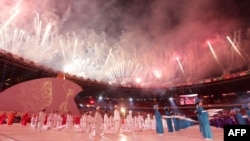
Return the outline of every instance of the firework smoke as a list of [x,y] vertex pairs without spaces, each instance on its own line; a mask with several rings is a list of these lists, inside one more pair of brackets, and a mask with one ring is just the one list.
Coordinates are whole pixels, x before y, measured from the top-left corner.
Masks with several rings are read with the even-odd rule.
[[[222,3],[215,0],[206,0],[200,1],[192,0],[188,1],[184,0],[164,0],[166,1],[156,0],[152,1],[146,0],[129,0],[125,1],[119,0],[100,1],[92,0],[4,0],[0,7],[4,9],[0,16],[0,48],[18,55],[42,65],[81,77],[93,79],[102,82],[125,85],[138,85],[135,78],[140,78],[140,85],[147,87],[152,86],[172,85],[192,81],[196,81],[210,77],[218,76],[238,70],[244,67],[249,60],[246,60],[250,52],[248,48],[250,36],[250,32],[246,30],[248,27],[247,14],[240,11],[244,3],[229,0],[223,3],[224,7],[220,7]],[[224,38],[227,34],[238,40],[233,40],[244,57],[245,61],[233,50],[230,43]],[[218,69],[218,65],[210,52],[206,42],[208,39],[212,45],[218,59],[220,58],[220,67],[223,69]],[[233,34],[236,32],[235,27],[240,27],[244,23],[244,31],[239,34]],[[20,12],[15,14],[15,8],[20,8]],[[176,61],[177,55],[180,59]],[[17,7],[16,3],[20,3]],[[241,35],[244,34],[244,39]]]

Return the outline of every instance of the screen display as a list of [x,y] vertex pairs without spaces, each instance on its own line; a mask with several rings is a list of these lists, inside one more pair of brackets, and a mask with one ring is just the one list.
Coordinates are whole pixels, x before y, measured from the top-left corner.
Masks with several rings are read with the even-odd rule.
[[185,95],[180,95],[179,99],[180,97],[180,105],[194,105],[195,103],[195,99],[197,98],[198,94],[189,94]]

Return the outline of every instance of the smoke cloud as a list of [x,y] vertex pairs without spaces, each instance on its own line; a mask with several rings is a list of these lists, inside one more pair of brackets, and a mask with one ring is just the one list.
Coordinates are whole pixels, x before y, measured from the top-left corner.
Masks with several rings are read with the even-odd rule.
[[[241,1],[229,0],[225,1],[211,0],[204,0],[200,1],[194,0],[136,0],[110,0],[106,1],[90,0],[34,0],[27,0],[22,4],[29,8],[29,12],[23,13],[25,16],[16,20],[17,24],[21,18],[20,26],[28,25],[32,22],[35,11],[41,14],[45,22],[51,19],[55,21],[56,28],[55,34],[71,36],[84,40],[79,46],[80,50],[76,52],[84,56],[88,65],[89,69],[84,69],[83,77],[88,77],[102,81],[113,81],[119,83],[129,83],[137,77],[141,77],[145,83],[160,83],[167,84],[184,83],[187,81],[196,81],[209,77],[218,76],[248,67],[249,63],[248,56],[250,52],[247,48],[249,44],[250,33],[247,29],[249,28],[249,2],[243,0]],[[57,69],[62,69],[65,62],[55,63],[55,61],[61,60],[63,56],[57,53],[55,59],[38,62],[45,62],[45,64],[52,67],[57,66]],[[230,36],[244,54],[244,58],[237,56],[229,43],[226,39],[226,36]],[[217,61],[208,48],[207,41],[211,42],[218,57]],[[157,80],[153,72],[160,69],[161,78]],[[65,52],[72,52],[72,47],[68,49],[65,48]],[[180,58],[180,63],[177,62],[176,58]],[[56,48],[60,52],[61,48]],[[10,5],[8,2],[4,5]]]

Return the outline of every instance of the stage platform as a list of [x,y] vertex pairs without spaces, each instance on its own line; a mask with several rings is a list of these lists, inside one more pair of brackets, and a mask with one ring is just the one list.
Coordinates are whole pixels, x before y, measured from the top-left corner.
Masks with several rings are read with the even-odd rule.
[[[204,141],[199,130],[199,126],[195,125],[179,131],[171,134],[167,133],[165,128],[165,134],[161,135],[156,134],[154,130],[149,130],[130,132],[123,132],[119,134],[114,134],[106,132],[103,136],[96,136],[92,133],[82,133],[78,131],[73,128],[69,130],[64,129],[60,131],[52,130],[44,130],[40,131],[27,125],[28,126],[23,126],[20,124],[16,123],[10,126],[5,124],[0,126],[0,141],[139,141],[137,140],[144,141]],[[220,128],[212,127],[213,137],[214,135],[213,141],[223,141],[223,129]]]

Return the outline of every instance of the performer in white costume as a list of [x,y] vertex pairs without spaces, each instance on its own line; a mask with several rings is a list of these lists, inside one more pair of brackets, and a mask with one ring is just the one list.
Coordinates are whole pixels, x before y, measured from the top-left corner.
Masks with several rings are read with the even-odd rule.
[[137,116],[138,124],[138,129],[141,130],[142,130],[144,124],[144,120],[143,117],[139,111],[138,114],[138,118]]
[[107,112],[107,110],[104,115],[104,128],[102,129],[106,130],[109,129],[109,122],[110,124],[109,119]]
[[55,111],[53,109],[49,115],[48,114],[47,121],[47,127],[50,128],[53,126],[54,119],[54,115]]
[[74,120],[72,115],[71,112],[68,112],[66,116],[66,129],[70,129],[73,125],[73,122]]
[[38,123],[38,114],[40,113],[32,115],[31,120],[31,125],[30,123],[31,127],[36,128]]
[[135,115],[134,120],[134,126],[137,130],[139,127],[139,122],[138,115]]
[[132,111],[130,110],[128,115],[126,119],[126,123],[128,130],[133,131],[134,127],[134,120],[132,116]]
[[100,110],[100,106],[98,106],[97,108],[96,106],[96,111],[94,119],[95,127],[95,135],[97,136],[101,136],[102,134],[102,130],[101,132],[103,124],[103,120]]
[[117,105],[115,105],[114,115],[115,129],[115,133],[119,133],[120,132],[121,124],[121,119],[120,112]]
[[60,112],[58,112],[57,117],[57,127],[58,129],[62,129],[62,126],[63,118]]
[[62,127],[62,118],[59,112],[57,111],[56,110],[53,118],[54,122],[54,127],[53,125],[54,129],[53,127],[54,130],[58,130],[62,128],[61,125]]
[[93,119],[92,121],[93,116],[92,118],[92,113],[93,112],[89,111],[87,117],[86,122],[87,120],[86,124],[87,122],[86,127],[86,132],[91,132],[92,127],[92,123]]
[[56,128],[57,128],[58,120],[58,111],[55,111],[53,117],[53,126],[51,127]]
[[152,120],[150,114],[147,114],[147,117],[145,121],[145,127],[148,129],[152,129]]
[[151,121],[152,125],[151,123],[151,129],[155,130],[156,128],[156,122],[155,115],[153,115],[153,117]]
[[38,117],[38,129],[39,131],[43,128],[46,117],[45,109],[46,110],[45,108],[41,108],[43,109],[39,112]]
[[85,113],[81,116],[80,121],[80,126],[82,130],[82,131],[86,130],[87,119],[87,115]]
[[110,115],[109,120],[109,126],[110,128],[114,128],[115,125],[114,118],[112,115]]

